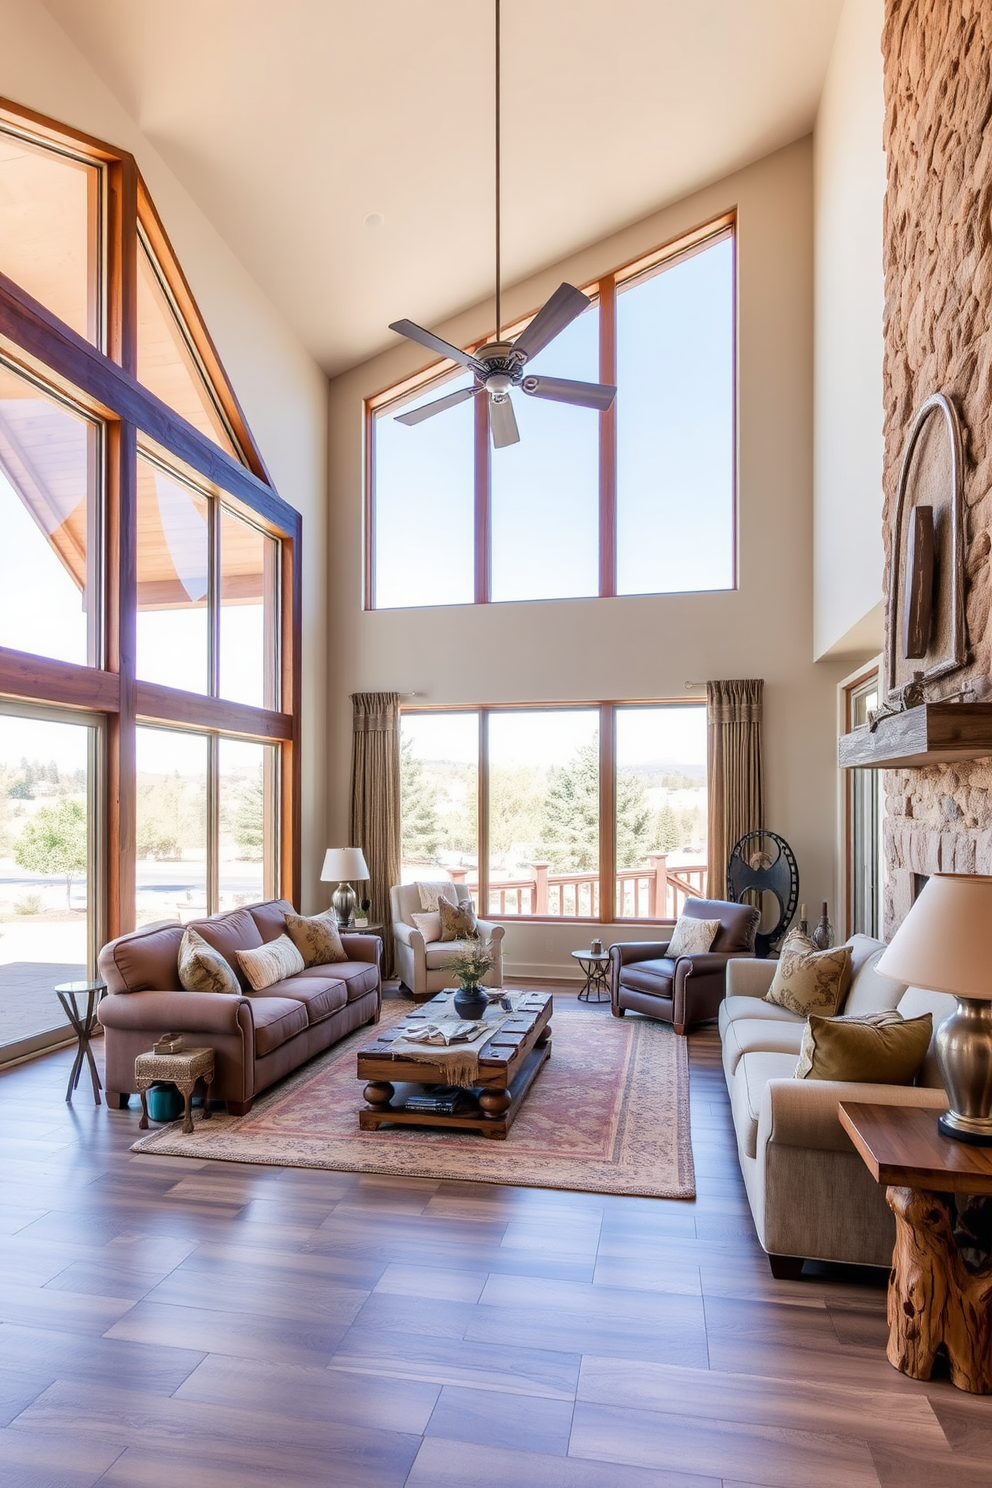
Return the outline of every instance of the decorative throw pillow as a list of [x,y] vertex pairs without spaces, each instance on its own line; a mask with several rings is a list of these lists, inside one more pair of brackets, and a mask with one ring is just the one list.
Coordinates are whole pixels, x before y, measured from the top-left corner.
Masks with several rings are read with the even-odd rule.
[[190,991],[241,995],[241,988],[234,971],[224,957],[207,942],[196,930],[188,927],[184,932],[180,946],[178,961],[178,974],[183,988]]
[[289,912],[285,915],[286,933],[303,958],[305,967],[324,965],[348,960],[348,953],[343,947],[334,910],[329,910],[317,916],[305,917]]
[[450,880],[441,882],[419,882],[414,885],[418,890],[420,899],[421,909],[430,912],[437,912],[439,900],[443,899],[452,904],[458,903],[454,885]]
[[260,992],[282,979],[295,975],[304,969],[304,958],[288,935],[283,935],[257,948],[237,952],[239,963],[254,991]]
[[763,999],[803,1016],[815,1013],[824,1017],[832,1017],[841,1005],[849,987],[851,975],[851,947],[847,945],[820,951],[808,937],[798,930],[791,930],[785,939],[771,986]]
[[911,1084],[923,1064],[932,1036],[932,1015],[928,1013],[906,1021],[895,1009],[867,1014],[830,1018],[811,1015],[807,1022],[795,1075],[802,1079],[838,1080],[898,1085]]
[[667,952],[667,957],[675,959],[682,956],[705,953],[710,949],[720,927],[720,919],[704,920],[681,915],[676,924]]
[[477,919],[471,901],[466,901],[457,905],[450,904],[444,899],[440,899],[438,904],[441,926],[440,939],[445,942],[463,939],[478,938],[479,934]]
[[441,941],[441,917],[439,912],[428,912],[420,914],[415,914],[411,916],[413,923],[428,944]]

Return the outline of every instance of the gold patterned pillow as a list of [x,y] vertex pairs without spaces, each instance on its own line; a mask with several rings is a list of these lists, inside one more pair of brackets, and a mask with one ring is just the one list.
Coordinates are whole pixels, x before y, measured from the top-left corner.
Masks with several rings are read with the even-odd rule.
[[784,941],[771,986],[763,999],[805,1017],[814,1014],[831,1018],[841,1005],[849,987],[851,976],[851,947],[846,945],[819,951],[813,941],[799,930],[791,930]]
[[439,901],[442,899],[453,905],[457,902],[454,884],[449,880],[437,882],[417,882],[415,886],[419,893],[421,909],[428,912],[437,912]]
[[296,975],[305,968],[303,957],[288,935],[282,935],[260,947],[236,952],[241,967],[254,991],[260,992],[282,979]]
[[466,901],[454,906],[443,899],[438,899],[438,912],[440,916],[441,930],[440,940],[445,942],[469,938],[478,938],[479,934],[477,919],[471,901]]
[[285,916],[287,935],[303,957],[304,967],[309,967],[346,961],[350,958],[342,943],[334,910],[329,910],[317,916],[305,917],[288,911]]
[[441,928],[441,919],[440,912],[429,912],[420,914],[413,914],[411,918],[416,928],[423,936],[427,944],[438,942],[442,939]]
[[706,920],[681,915],[677,921],[666,955],[674,960],[679,957],[705,953],[710,949],[720,927],[720,919]]
[[222,955],[210,945],[196,930],[188,927],[184,932],[180,946],[178,961],[178,974],[183,988],[188,991],[241,995],[241,988],[234,971]]

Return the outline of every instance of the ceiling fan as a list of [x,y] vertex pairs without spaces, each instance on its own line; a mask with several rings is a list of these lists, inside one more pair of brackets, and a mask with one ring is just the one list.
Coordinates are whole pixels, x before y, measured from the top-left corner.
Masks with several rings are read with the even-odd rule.
[[496,339],[470,354],[404,318],[390,324],[390,329],[472,371],[474,383],[396,417],[398,422],[413,426],[473,397],[488,394],[491,436],[495,449],[518,443],[520,437],[509,392],[516,387],[526,395],[603,411],[612,405],[617,389],[611,385],[528,374],[525,365],[593,303],[584,293],[564,282],[513,341],[501,340],[501,235],[500,0],[495,1],[495,199]]

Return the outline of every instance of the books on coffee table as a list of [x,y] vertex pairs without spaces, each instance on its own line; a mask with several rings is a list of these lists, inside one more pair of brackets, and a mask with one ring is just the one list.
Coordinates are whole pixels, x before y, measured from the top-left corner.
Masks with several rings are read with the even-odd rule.
[[459,1086],[441,1086],[417,1092],[408,1096],[404,1107],[407,1111],[428,1114],[453,1115],[465,1100],[467,1092]]

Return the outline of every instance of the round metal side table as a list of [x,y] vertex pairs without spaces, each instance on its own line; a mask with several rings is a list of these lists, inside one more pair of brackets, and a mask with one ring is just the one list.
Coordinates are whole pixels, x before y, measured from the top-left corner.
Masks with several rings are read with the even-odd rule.
[[585,984],[578,994],[578,999],[598,1003],[610,1000],[610,994],[608,970],[610,957],[607,952],[597,953],[588,948],[571,952],[572,957],[578,962],[585,975]]

